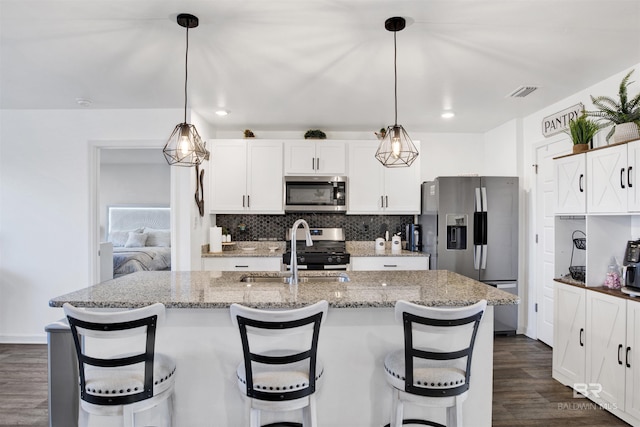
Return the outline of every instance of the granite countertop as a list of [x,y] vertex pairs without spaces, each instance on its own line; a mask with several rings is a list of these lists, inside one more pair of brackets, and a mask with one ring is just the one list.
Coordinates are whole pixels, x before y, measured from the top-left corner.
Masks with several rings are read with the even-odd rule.
[[[286,248],[286,242],[282,241],[259,241],[253,242],[239,241],[229,245],[224,245],[222,252],[210,253],[208,244],[203,247],[201,256],[204,258],[229,257],[276,257],[281,258]],[[346,251],[353,257],[387,257],[391,256],[412,257],[429,257],[426,253],[403,250],[397,254],[391,252],[391,242],[386,242],[386,248],[384,252],[375,252],[374,241],[346,241]]]
[[[421,271],[364,271],[341,273],[326,271],[301,272],[299,277],[309,277],[310,281],[300,283],[296,288],[282,282],[282,278],[288,273],[274,272],[229,272],[207,271],[176,272],[162,271],[133,273],[51,299],[48,304],[52,307],[60,307],[66,302],[82,307],[111,308],[135,308],[158,302],[165,304],[167,308],[225,308],[236,302],[256,308],[292,308],[304,306],[325,299],[333,308],[393,307],[396,301],[401,299],[429,306],[465,306],[486,298],[489,305],[510,305],[519,303],[519,297],[461,275],[444,270],[425,270]],[[311,278],[315,276],[334,276],[348,275],[350,282],[314,282]],[[274,283],[244,283],[239,280],[248,275],[274,277]]]

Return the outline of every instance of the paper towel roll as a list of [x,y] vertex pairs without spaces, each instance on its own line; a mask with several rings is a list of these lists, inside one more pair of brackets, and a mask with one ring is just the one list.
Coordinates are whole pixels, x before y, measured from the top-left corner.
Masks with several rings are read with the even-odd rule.
[[210,227],[210,252],[213,253],[222,252],[222,227]]

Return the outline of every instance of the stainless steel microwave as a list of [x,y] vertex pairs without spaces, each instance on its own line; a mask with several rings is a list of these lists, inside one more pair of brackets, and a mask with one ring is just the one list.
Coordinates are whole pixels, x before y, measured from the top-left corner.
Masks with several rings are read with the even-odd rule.
[[347,177],[343,176],[285,176],[284,185],[284,199],[285,211],[292,212],[344,212],[347,208],[346,198],[347,182]]

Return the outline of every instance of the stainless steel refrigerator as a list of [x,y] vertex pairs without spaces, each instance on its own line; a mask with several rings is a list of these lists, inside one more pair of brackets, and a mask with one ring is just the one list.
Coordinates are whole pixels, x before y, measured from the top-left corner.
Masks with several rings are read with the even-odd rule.
[[[423,251],[430,254],[430,269],[450,270],[517,295],[518,291],[518,184],[518,177],[466,177],[440,177],[422,184],[422,212],[419,218],[423,236]],[[494,307],[494,330],[500,334],[514,334],[517,327],[517,305]]]

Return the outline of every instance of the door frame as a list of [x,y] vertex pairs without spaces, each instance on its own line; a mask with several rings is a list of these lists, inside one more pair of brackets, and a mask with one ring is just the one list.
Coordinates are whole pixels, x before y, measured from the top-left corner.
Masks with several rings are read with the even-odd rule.
[[[539,282],[544,278],[539,277],[539,265],[542,261],[539,255],[539,250],[544,241],[535,242],[536,234],[539,234],[539,228],[543,225],[538,217],[538,200],[539,192],[543,190],[539,185],[538,180],[539,174],[534,170],[532,174],[533,178],[531,182],[532,193],[530,198],[531,208],[531,220],[530,241],[535,243],[529,257],[530,262],[529,277],[531,285],[528,289],[528,300],[532,302],[529,305],[526,335],[534,339],[538,339],[538,315],[541,311],[536,312],[535,307],[536,303],[540,309],[541,290]],[[563,134],[558,134],[548,139],[540,140],[532,145],[532,151],[533,167],[539,166],[537,154],[541,148],[560,142],[570,137]],[[562,153],[557,154],[562,156]],[[570,146],[567,150],[569,152]]]
[[[99,255],[99,245],[102,239],[100,232],[99,194],[100,186],[100,150],[105,149],[152,149],[161,150],[164,142],[156,140],[89,140],[88,145],[88,178],[89,200],[88,213],[89,239],[88,243],[89,257],[89,284],[98,284],[100,280]],[[171,229],[171,243],[172,247],[171,256],[172,271],[178,263],[178,259],[185,258],[180,256],[184,249],[190,246],[190,236],[172,232],[178,229],[176,220],[182,216],[180,210],[182,205],[178,199],[180,195],[177,189],[180,183],[180,176],[185,174],[176,173],[175,168],[171,168],[170,189]],[[189,168],[177,168],[181,169],[191,169]]]

